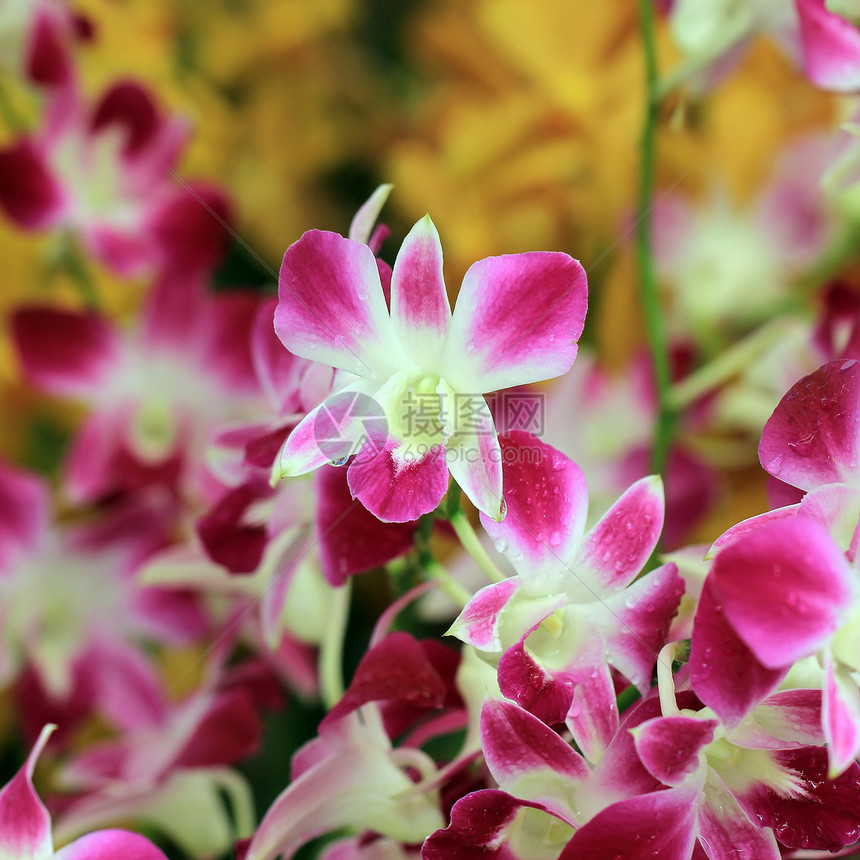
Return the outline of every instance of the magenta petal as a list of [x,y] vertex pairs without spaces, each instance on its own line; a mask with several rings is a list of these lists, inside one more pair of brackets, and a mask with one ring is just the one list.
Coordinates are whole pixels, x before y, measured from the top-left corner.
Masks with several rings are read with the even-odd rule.
[[53,226],[61,216],[65,202],[65,196],[61,186],[52,175],[48,165],[39,150],[28,140],[24,139],[13,145],[0,151],[0,205],[17,225],[24,229],[33,230]]
[[853,602],[853,573],[845,558],[824,528],[812,520],[797,518],[769,524],[723,550],[715,559],[712,571],[716,592],[730,622],[761,663],[773,669],[784,667],[820,648],[839,627],[841,615]]
[[715,730],[719,724],[717,720],[705,720],[682,716],[666,716],[647,721],[634,729],[636,749],[644,765],[656,778],[668,785],[680,785],[687,776],[697,771],[702,763],[699,751],[713,740]]
[[[451,811],[451,822],[449,826],[430,835],[424,843],[421,854],[422,860],[474,860],[478,858],[493,858],[497,860],[531,860],[514,849],[513,839],[508,839],[507,835],[522,810],[531,808],[540,809],[539,805],[515,798],[503,791],[492,789],[485,789],[471,792],[456,802]],[[554,819],[547,815],[547,830]]]
[[799,503],[779,507],[743,520],[726,530],[713,544],[708,553],[708,559],[727,546],[731,545],[744,536],[757,530],[768,523],[780,520],[790,520],[797,516],[799,508]]
[[860,472],[858,468],[860,435],[856,431],[860,417],[860,363],[854,360],[829,362],[795,384],[782,399],[764,428],[759,449],[759,456],[763,467],[775,477],[800,489],[809,490],[827,483],[860,484]]
[[707,848],[707,857],[720,858],[734,855],[759,860],[780,860],[780,853],[772,830],[759,824],[760,819],[747,813],[715,774],[710,774],[710,779],[703,788],[704,795],[699,810],[699,828],[701,841]]
[[510,556],[518,570],[527,578],[538,577],[543,569],[555,571],[562,567],[564,559],[569,559],[581,541],[587,514],[588,498],[585,477],[577,465],[564,455],[525,431],[517,430],[499,435],[502,457],[502,480],[507,513],[500,523],[481,513],[481,523],[500,548]]
[[237,687],[218,693],[194,729],[175,761],[175,767],[196,768],[233,763],[254,754],[259,748],[262,738],[262,723],[251,695],[247,690]]
[[611,610],[596,613],[595,622],[605,638],[608,661],[644,693],[648,689],[658,654],[665,642],[684,591],[684,583],[674,563],[667,563],[640,578],[623,591],[610,595],[604,602],[604,608]]
[[59,851],[54,856],[55,860],[118,860],[167,860],[166,856],[146,838],[138,834],[121,830],[102,830],[79,838]]
[[664,498],[662,482],[658,475],[640,479],[632,485],[588,533],[578,561],[595,572],[599,581],[607,588],[623,588],[633,580],[653,552],[662,530],[664,511]]
[[35,385],[53,393],[93,400],[102,392],[106,375],[116,367],[120,349],[119,339],[116,332],[106,319],[94,313],[80,313],[35,307],[18,310],[12,318],[12,333],[25,374]]
[[273,299],[262,303],[257,311],[251,332],[251,354],[257,379],[270,406],[279,417],[290,411],[295,411],[298,404],[298,391],[300,382],[299,367],[303,362],[286,349],[274,332],[273,322],[277,301]]
[[608,665],[605,663],[591,667],[586,667],[570,679],[573,685],[571,702],[565,717],[565,723],[571,732],[574,740],[587,760],[592,763],[598,762],[618,731],[619,719],[615,689]]
[[0,857],[8,857],[12,860],[46,860],[53,856],[50,816],[34,790],[32,776],[36,761],[55,727],[49,725],[43,729],[26,762],[13,778],[0,791]]
[[414,523],[383,523],[369,512],[362,504],[356,504],[350,493],[345,470],[324,465],[315,475],[315,485],[317,504],[317,524],[322,571],[328,582],[335,587],[343,585],[350,576],[384,564],[406,553],[411,549],[416,526]]
[[689,665],[693,687],[699,698],[730,726],[737,725],[757,703],[775,689],[789,668],[771,669],[763,666],[739,636],[726,618],[724,610],[715,592],[714,579],[709,576],[705,581],[694,621]]
[[275,317],[275,329],[285,346],[296,355],[322,362],[365,377],[388,376],[402,368],[404,357],[396,340],[384,298],[374,255],[367,245],[350,241],[335,233],[314,230],[304,234],[285,254],[279,277],[279,302]]
[[751,748],[787,749],[799,746],[825,745],[822,724],[822,694],[820,690],[791,689],[775,692],[757,706],[749,719],[732,731],[732,744]]
[[396,334],[415,361],[421,365],[426,354],[436,355],[443,346],[451,315],[442,270],[442,250],[438,233],[428,215],[412,228],[405,239],[397,256],[392,275],[391,288],[391,316]]
[[825,0],[795,0],[800,26],[800,36],[805,70],[810,79],[819,86],[839,92],[854,92],[860,89],[860,33],[855,25],[828,10]]
[[463,642],[483,651],[498,652],[502,648],[499,633],[500,614],[520,588],[521,584],[518,577],[511,577],[500,582],[486,586],[476,593],[470,600],[447,633],[457,636]]
[[490,772],[502,788],[513,791],[518,780],[536,772],[549,770],[574,783],[579,783],[587,778],[589,771],[581,757],[554,731],[532,714],[515,704],[500,699],[490,699],[484,703],[481,713],[481,736],[485,759]]
[[133,155],[146,148],[154,139],[161,127],[161,119],[156,105],[149,91],[144,87],[133,81],[126,80],[117,82],[104,92],[94,109],[90,127],[93,133],[100,134],[109,129],[121,132],[124,154]]
[[402,523],[416,520],[421,516],[436,509],[448,488],[448,472],[445,460],[445,449],[441,446],[434,446],[428,454],[417,460],[402,460],[398,457],[396,448],[390,444],[380,448],[368,443],[349,466],[347,475],[350,492],[379,520],[389,523]]
[[34,551],[45,534],[48,522],[49,500],[48,488],[38,477],[8,466],[0,460],[0,572],[8,570],[20,555]]
[[831,773],[842,773],[851,763],[860,749],[860,694],[856,683],[847,670],[841,670],[830,658],[827,662],[826,684],[824,692],[822,717],[825,737],[827,741]]
[[446,693],[446,685],[430,661],[422,646],[410,635],[401,631],[395,631],[387,636],[364,655],[345,694],[322,721],[326,725],[341,719],[359,707],[371,701],[395,701],[425,708],[442,708]]
[[71,81],[73,66],[70,54],[72,30],[70,17],[63,8],[49,3],[38,3],[34,19],[28,47],[26,64],[27,74],[32,81],[43,86],[57,86]]
[[589,821],[576,833],[558,860],[613,860],[618,857],[627,860],[690,860],[696,833],[696,793],[684,788],[675,788],[638,796],[612,804]]
[[787,795],[778,793],[764,783],[754,782],[748,791],[737,795],[740,803],[752,820],[774,830],[780,843],[790,847],[834,852],[855,842],[860,834],[856,812],[860,806],[860,767],[854,762],[836,779],[829,779],[827,750],[823,747],[804,747],[799,749],[776,751],[770,753],[780,767],[796,775],[803,794]]
[[484,259],[472,265],[465,275],[455,308],[443,359],[445,370],[443,374],[458,390],[473,393],[493,391],[556,377],[566,372],[576,357],[576,343],[583,329],[587,302],[586,274],[577,261],[565,254],[556,252],[531,252]]

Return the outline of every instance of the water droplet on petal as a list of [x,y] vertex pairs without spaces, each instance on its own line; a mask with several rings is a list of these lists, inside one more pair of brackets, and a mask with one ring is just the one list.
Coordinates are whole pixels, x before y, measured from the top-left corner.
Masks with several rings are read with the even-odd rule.
[[508,549],[508,544],[506,540],[500,538],[495,540],[494,543],[495,548],[499,553],[503,553]]
[[474,341],[469,341],[467,344],[466,348],[469,353],[473,353],[476,349],[476,345]]
[[330,461],[330,464],[335,467],[339,467],[345,465],[350,457],[345,456],[340,458]]

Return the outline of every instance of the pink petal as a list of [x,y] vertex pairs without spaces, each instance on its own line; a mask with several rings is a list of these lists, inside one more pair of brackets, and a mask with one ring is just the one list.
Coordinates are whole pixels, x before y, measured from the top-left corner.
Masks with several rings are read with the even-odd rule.
[[388,422],[379,404],[364,391],[365,383],[360,381],[331,395],[304,417],[287,438],[276,465],[282,476],[295,476],[309,472],[327,464],[343,465],[349,457],[361,450],[366,440],[371,440],[369,454],[388,439]]
[[274,332],[273,322],[277,299],[272,299],[261,304],[257,311],[251,334],[251,354],[257,378],[269,404],[278,416],[282,415],[289,411],[295,411],[298,405],[299,367],[303,362],[286,349]]
[[714,542],[708,553],[709,558],[746,535],[754,532],[768,523],[783,520],[791,520],[797,516],[799,508],[799,503],[776,508],[776,509],[744,519],[727,530]]
[[860,484],[860,472],[858,468],[858,436],[856,428],[860,419],[860,364],[854,360],[840,360],[826,364],[794,385],[782,399],[764,428],[759,449],[759,457],[764,468],[778,479],[801,489],[810,490],[827,483]]
[[[447,440],[446,461],[451,475],[477,509],[482,513],[499,522],[503,517],[502,478],[501,455],[499,443],[491,413],[483,397],[471,394],[460,400],[461,416],[455,420],[456,433]],[[462,411],[469,411],[468,423],[463,418]]]
[[445,460],[445,450],[443,446],[434,446],[427,455],[417,460],[401,460],[393,443],[379,448],[369,444],[365,446],[349,467],[347,475],[350,492],[375,516],[384,523],[401,523],[413,521],[437,508],[448,488],[448,471]]
[[55,860],[116,860],[120,857],[124,860],[167,860],[166,856],[146,838],[138,834],[121,830],[102,830],[79,838],[59,851],[54,856]]
[[71,59],[72,23],[66,10],[49,3],[38,3],[34,18],[27,51],[26,68],[28,77],[35,83],[45,86],[57,86],[71,81],[74,66]]
[[320,561],[324,576],[334,588],[343,585],[350,576],[383,565],[411,550],[416,526],[412,523],[382,523],[361,504],[356,503],[350,493],[345,470],[324,465],[315,476],[317,526],[319,537]]
[[177,755],[173,766],[185,768],[198,768],[233,763],[250,756],[259,750],[262,739],[263,726],[255,704],[247,691],[241,688],[233,688],[217,694]]
[[246,291],[237,290],[229,292],[219,292],[207,304],[207,315],[203,341],[204,349],[202,359],[208,372],[215,376],[227,391],[236,395],[244,393],[256,395],[259,389],[250,346],[251,334],[259,306],[258,298]]
[[565,723],[571,732],[575,742],[587,760],[592,763],[598,762],[618,731],[619,717],[615,689],[608,664],[603,663],[590,667],[586,667],[569,679],[573,683],[571,702],[565,717]]
[[474,595],[450,628],[448,633],[455,636],[465,643],[484,651],[497,652],[501,650],[501,643],[499,635],[500,614],[522,586],[518,577],[511,577],[500,582],[486,586]]
[[638,796],[612,804],[589,821],[576,833],[560,856],[558,860],[613,860],[617,857],[626,860],[690,860],[696,833],[696,793],[684,788],[676,788]]
[[423,366],[428,358],[432,362],[443,348],[451,315],[442,270],[442,250],[438,233],[428,215],[412,228],[405,239],[397,256],[393,270],[391,285],[391,316],[396,334],[416,363]]
[[107,376],[111,373],[120,357],[120,342],[116,331],[104,317],[94,313],[81,313],[36,307],[20,309],[12,317],[12,332],[16,348],[26,375],[35,385],[53,393],[94,401],[102,394]]
[[373,232],[373,228],[386,201],[393,187],[391,184],[382,184],[376,188],[369,198],[359,209],[351,222],[348,234],[348,239],[369,245]]
[[162,121],[155,103],[149,91],[136,82],[127,80],[117,82],[104,92],[94,108],[90,126],[91,133],[101,134],[108,130],[117,130],[122,134],[123,152],[127,155],[134,155],[150,145],[160,130]]
[[501,449],[503,488],[507,513],[501,523],[481,513],[482,524],[494,541],[512,560],[515,566],[528,580],[539,579],[543,570],[558,571],[573,554],[581,541],[587,514],[588,498],[585,477],[573,461],[527,432],[517,430],[499,436]]
[[472,393],[487,392],[552,378],[567,372],[576,357],[576,343],[583,329],[587,302],[586,275],[578,262],[565,254],[556,252],[532,252],[488,258],[472,265],[465,275],[455,308],[443,359],[443,375],[457,390]]
[[643,763],[656,778],[668,785],[679,785],[689,776],[697,771],[704,763],[700,753],[702,748],[713,741],[715,731],[719,724],[718,720],[705,720],[682,716],[666,716],[650,720],[636,727],[634,731],[636,749]]
[[30,140],[22,139],[11,146],[0,150],[0,205],[11,219],[20,227],[27,230],[37,230],[55,225],[61,217],[65,204],[65,194],[61,186],[54,177],[42,154]]
[[620,589],[628,585],[641,570],[655,548],[663,527],[664,499],[662,482],[658,476],[651,476],[640,480],[630,487],[593,528],[588,533],[576,564],[585,566],[594,571],[600,583],[606,588]]
[[819,86],[839,92],[854,92],[860,88],[860,35],[855,25],[828,10],[825,0],[795,0],[800,24],[800,36],[805,70],[810,79]]
[[[536,835],[521,835],[517,841],[513,838],[518,817],[523,811],[531,808],[540,809],[537,804],[515,798],[503,791],[486,789],[471,792],[456,802],[451,811],[451,822],[449,826],[430,835],[422,847],[422,860],[473,860],[477,858],[492,858],[496,860],[532,860],[527,851],[529,841],[541,839]],[[547,831],[558,821],[545,813]],[[517,850],[517,842],[525,843],[526,850]]]
[[9,570],[18,558],[37,549],[46,533],[49,513],[49,495],[47,485],[36,476],[13,468],[0,461],[0,573]]
[[177,187],[177,191],[148,215],[147,228],[157,249],[157,264],[184,272],[211,273],[223,259],[229,239],[234,216],[230,201],[224,190],[214,185],[195,182]]
[[0,856],[16,860],[46,860],[53,856],[50,816],[35,792],[32,782],[32,774],[37,760],[55,727],[45,726],[25,763],[15,776],[0,791]]
[[602,608],[594,613],[593,619],[596,627],[602,632],[606,642],[606,654],[611,664],[644,693],[648,689],[657,657],[667,638],[672,621],[677,611],[685,586],[674,563],[667,563],[639,579],[623,591],[611,595],[604,600]]
[[395,701],[425,708],[439,708],[443,706],[447,687],[419,643],[410,635],[401,631],[395,631],[387,636],[364,655],[360,662],[345,694],[326,716],[323,722],[327,724],[339,720],[359,707],[371,701]]
[[796,660],[813,653],[825,643],[839,627],[842,614],[852,604],[854,595],[853,573],[845,558],[824,528],[812,520],[798,518],[769,524],[723,550],[715,559],[712,571],[716,592],[730,622],[761,663],[773,670],[788,666]]
[[780,853],[772,830],[757,823],[760,819],[745,812],[719,778],[713,772],[703,788],[704,795],[699,810],[699,827],[701,843],[706,846],[708,858],[717,858],[735,855],[762,860],[780,860]]
[[[500,699],[489,699],[484,703],[481,713],[481,735],[485,760],[492,775],[502,788],[516,793],[516,784],[521,780],[548,770],[572,783],[571,790],[588,777],[588,769],[584,761],[559,735],[530,713],[517,705]],[[546,798],[530,797],[530,799],[546,803]]]
[[730,726],[736,725],[766,696],[778,685],[787,672],[787,668],[773,669],[763,666],[727,620],[724,609],[717,596],[713,578],[709,576],[705,581],[694,621],[689,665],[693,687],[699,698]]
[[286,251],[279,277],[279,302],[275,317],[275,330],[286,347],[297,355],[331,365],[361,376],[386,378],[408,364],[395,337],[391,319],[387,311],[374,255],[366,245],[350,241],[335,233],[314,230],[306,233]]
[[779,691],[769,696],[756,707],[750,717],[732,731],[732,743],[738,746],[761,749],[786,749],[800,746],[825,745],[822,724],[822,694],[820,690],[791,689]]
[[831,775],[843,773],[855,758],[860,750],[860,692],[850,673],[834,664],[833,659],[828,659],[822,714],[825,738],[827,739]]
[[860,800],[860,769],[856,763],[849,764],[845,772],[835,779],[829,779],[827,750],[823,747],[805,747],[798,749],[775,751],[770,754],[779,766],[799,778],[800,794],[788,795],[776,792],[764,783],[754,782],[748,792],[735,794],[750,818],[775,831],[779,842],[788,847],[834,852],[855,842],[860,834],[857,817]]

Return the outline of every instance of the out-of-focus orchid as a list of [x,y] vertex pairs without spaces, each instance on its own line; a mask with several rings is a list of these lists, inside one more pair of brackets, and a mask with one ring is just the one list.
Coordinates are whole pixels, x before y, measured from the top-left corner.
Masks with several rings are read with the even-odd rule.
[[23,766],[12,780],[0,790],[0,855],[6,860],[102,860],[120,856],[128,860],[166,860],[165,855],[148,840],[138,834],[123,830],[104,830],[88,834],[54,852],[50,816],[36,793],[32,781],[33,771],[37,760],[55,727],[50,725],[45,727]]
[[669,196],[655,208],[655,258],[660,275],[671,290],[673,327],[684,337],[692,333],[700,344],[712,351],[727,333],[759,321],[776,306],[797,274],[808,269],[823,254],[838,233],[839,221],[818,187],[828,165],[829,147],[823,138],[804,138],[786,147],[771,178],[750,206],[739,207],[722,192],[715,192],[707,202],[697,205],[678,196]]
[[57,86],[70,83],[73,76],[73,64],[70,54],[72,45],[78,34],[79,24],[65,0],[6,0],[0,7],[0,67],[13,74],[39,85]]
[[[380,703],[422,710],[446,705],[446,684],[427,652],[406,633],[394,633],[382,639],[365,655],[347,692],[320,725],[319,736],[299,750],[293,760],[291,785],[273,802],[251,842],[245,860],[289,860],[301,845],[320,834],[344,828],[360,832],[369,831],[408,845],[420,844],[428,835],[444,825],[439,806],[436,763],[416,745],[392,746]],[[404,730],[403,710],[388,713],[399,733]]]
[[483,516],[483,525],[511,560],[518,575],[481,589],[464,609],[449,632],[482,651],[499,656],[499,688],[549,724],[565,722],[588,759],[597,762],[619,726],[611,664],[643,692],[648,689],[656,660],[684,588],[673,563],[665,565],[634,582],[656,545],[663,524],[663,493],[659,478],[651,477],[635,483],[588,533],[585,529],[588,500],[584,476],[575,464],[559,452],[520,430],[502,437],[507,518],[499,524]]
[[750,0],[740,3],[729,0],[673,0],[668,10],[672,33],[690,68],[681,68],[688,74],[705,72],[706,78],[717,78],[735,65],[751,40],[757,35],[766,35],[773,39],[790,59],[800,65],[811,81],[822,88],[842,92],[854,92],[860,89],[860,36],[854,24],[842,17],[842,11],[851,12],[838,0]]
[[248,294],[207,295],[196,278],[170,277],[156,283],[147,301],[141,326],[123,334],[102,315],[37,307],[20,309],[12,319],[13,336],[26,377],[45,391],[80,401],[93,410],[73,441],[66,464],[66,491],[71,499],[82,503],[156,484],[190,498],[204,496],[211,482],[205,444],[225,421],[252,414],[260,399],[250,359],[248,334],[256,309],[256,299]]
[[[211,678],[196,692],[176,703],[168,701],[160,680],[152,674],[138,676],[134,709],[127,708],[119,737],[94,744],[64,766],[59,776],[65,788],[74,792],[75,798],[68,803],[54,825],[58,837],[68,839],[93,828],[123,821],[138,821],[155,827],[195,857],[213,857],[225,852],[236,838],[248,837],[253,826],[253,811],[249,788],[242,777],[228,766],[256,752],[263,731],[252,692],[241,685],[228,686],[226,674],[220,680],[210,671]],[[229,798],[235,824],[231,824],[221,793]]]
[[165,116],[148,91],[136,82],[119,82],[106,91],[95,106],[85,105],[73,85],[52,89],[44,126],[38,135],[22,137],[0,151],[0,205],[18,226],[27,230],[66,230],[78,237],[88,252],[122,277],[149,274],[165,269],[208,273],[219,261],[227,236],[221,221],[228,217],[228,203],[220,189],[198,182],[186,187],[175,178],[175,169],[187,136],[184,122]]
[[99,706],[111,713],[122,697],[118,691],[125,688],[124,681],[136,674],[142,659],[140,647],[145,641],[188,643],[206,632],[206,618],[188,593],[141,589],[133,582],[136,569],[164,540],[164,521],[145,510],[118,514],[97,525],[60,529],[52,524],[47,488],[39,479],[0,464],[0,519],[13,527],[0,530],[0,615],[2,619],[2,677],[6,682],[15,679],[28,664],[34,669],[48,694],[59,699],[71,695],[74,680],[84,674],[92,681],[87,685]]
[[310,413],[290,435],[279,459],[279,474],[298,475],[358,453],[347,469],[350,490],[379,520],[408,522],[436,508],[448,488],[448,469],[477,507],[497,520],[503,516],[498,439],[484,393],[557,376],[570,369],[586,311],[586,279],[580,264],[564,253],[539,252],[488,258],[473,265],[465,275],[454,314],[450,310],[442,272],[442,249],[435,226],[427,216],[412,228],[399,253],[391,276],[391,299],[389,312],[376,260],[367,246],[324,231],[310,231],[286,251],[280,274],[275,330],[290,352],[340,368],[356,378]]

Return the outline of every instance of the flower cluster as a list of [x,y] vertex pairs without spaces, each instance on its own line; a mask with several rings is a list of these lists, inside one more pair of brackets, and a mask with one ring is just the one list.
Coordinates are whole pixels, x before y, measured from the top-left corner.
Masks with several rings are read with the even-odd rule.
[[[162,0],[148,9],[160,25],[140,32],[146,46],[171,44],[186,88],[245,116],[260,138],[223,172],[172,94],[119,74],[93,87],[88,59],[107,53],[118,23],[107,6],[38,0],[0,5],[0,101],[0,205],[6,230],[36,252],[47,287],[9,306],[0,355],[0,397],[21,432],[0,431],[0,762],[12,764],[0,794],[0,860],[289,860],[296,855],[333,860],[647,860],[799,860],[854,851],[860,842],[860,415],[859,153],[854,112],[830,94],[860,92],[860,10],[849,0],[640,1],[638,12],[593,10],[571,44],[550,31],[572,12],[553,0],[542,17],[518,0],[488,0],[402,12],[397,46],[420,42],[401,85],[436,63],[446,68],[408,118],[367,146],[366,194],[344,233],[308,227],[333,213],[294,204],[281,221],[252,206],[275,191],[239,181],[278,124],[253,75],[261,63],[327,67],[324,40],[342,41],[374,4],[212,4],[204,22]],[[741,136],[731,88],[765,70],[802,94],[790,119],[774,104],[773,137],[794,133],[758,160],[737,153],[703,182],[664,179],[691,147],[721,154],[724,135]],[[298,166],[309,198],[337,179],[329,131]],[[276,273],[237,231],[284,252]],[[368,178],[384,171],[403,179],[396,194]],[[645,55],[646,92],[628,67]],[[644,145],[634,158],[631,128],[641,121]],[[234,28],[233,53],[211,47]]]

